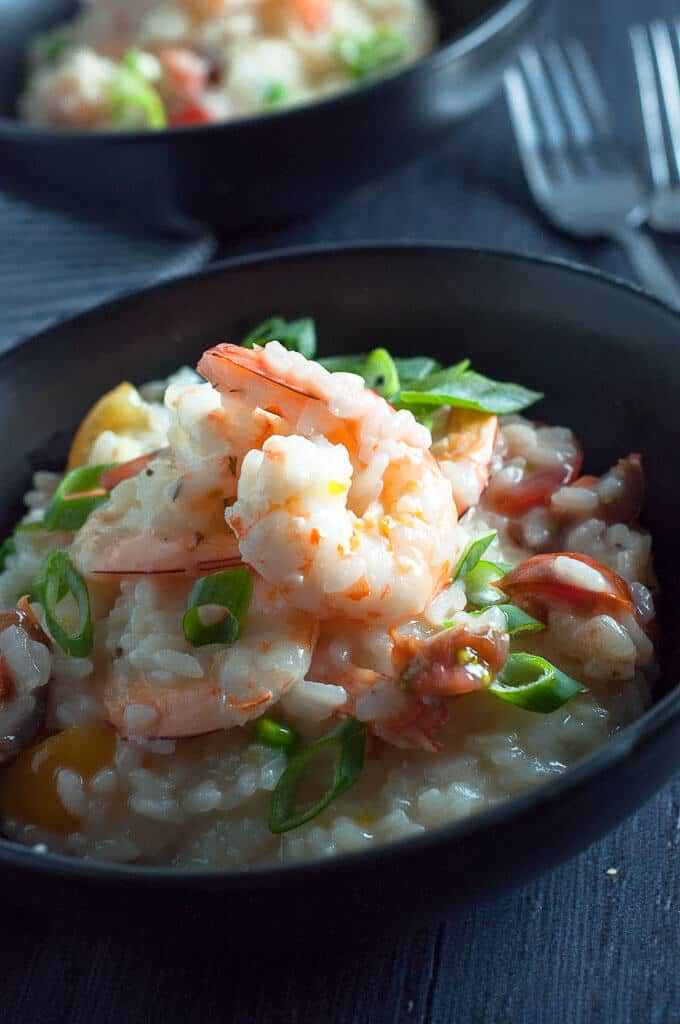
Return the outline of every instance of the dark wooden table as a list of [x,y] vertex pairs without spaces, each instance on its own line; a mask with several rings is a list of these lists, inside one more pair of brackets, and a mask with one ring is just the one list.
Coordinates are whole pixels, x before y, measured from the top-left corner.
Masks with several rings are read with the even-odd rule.
[[[124,937],[78,935],[67,921],[9,912],[3,918],[0,963],[0,1020],[36,1024],[126,1024],[132,1022],[228,1021],[237,1024],[302,1024],[319,1021],[388,1024],[678,1024],[680,1017],[680,777],[633,819],[574,861],[523,889],[496,902],[429,924],[405,922],[398,936],[386,936],[369,951],[317,951],[278,963],[251,956],[225,957],[222,933],[198,933],[180,946],[167,937],[150,943],[133,932]],[[530,203],[514,150],[504,104],[500,102],[456,131],[448,144],[418,164],[364,188],[312,222],[222,245],[221,256],[285,245],[361,239],[442,240],[528,250],[590,262],[626,277],[631,273],[622,255],[608,245],[578,246],[546,229]],[[670,0],[555,0],[541,30],[544,35],[578,34],[586,43],[604,77],[621,131],[634,144],[638,131],[626,34],[632,20],[680,13]],[[680,242],[663,240],[664,251],[680,273]]]

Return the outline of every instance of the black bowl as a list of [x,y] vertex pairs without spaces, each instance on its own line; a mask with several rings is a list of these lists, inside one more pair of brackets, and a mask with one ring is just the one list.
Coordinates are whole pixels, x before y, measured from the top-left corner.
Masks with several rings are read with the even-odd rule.
[[151,133],[68,133],[31,128],[14,119],[16,98],[25,72],[24,57],[29,38],[74,12],[74,0],[4,0],[0,5],[0,185],[40,200],[70,204],[79,211],[97,211],[108,218],[180,231],[207,224],[222,231],[283,221],[318,210],[348,189],[420,153],[445,135],[454,121],[486,101],[498,86],[501,74],[534,19],[540,0],[432,0],[439,17],[442,43],[431,56],[375,82],[328,99],[284,112],[221,124]]
[[57,912],[79,908],[108,921],[117,912],[137,920],[171,919],[176,925],[191,913],[217,915],[243,939],[248,929],[261,939],[263,923],[290,943],[319,929],[352,937],[395,916],[447,909],[516,885],[587,846],[635,810],[677,769],[680,737],[680,629],[680,532],[677,527],[680,481],[671,461],[680,447],[679,317],[656,301],[600,275],[572,267],[521,257],[453,247],[321,248],[233,263],[110,304],[51,330],[0,358],[0,434],[8,440],[0,458],[0,537],[12,528],[32,467],[63,464],[71,431],[94,398],[123,378],[140,382],[196,359],[203,347],[221,340],[239,338],[248,327],[271,314],[314,314],[326,353],[367,350],[379,342],[404,355],[426,351],[449,362],[470,354],[477,368],[503,379],[514,379],[546,392],[537,417],[572,426],[585,444],[586,472],[599,472],[628,451],[642,451],[649,481],[644,520],[653,533],[661,597],[662,673],[655,706],[588,759],[544,787],[464,821],[393,845],[320,863],[226,873],[99,865],[32,851],[0,839],[0,865],[6,897]]

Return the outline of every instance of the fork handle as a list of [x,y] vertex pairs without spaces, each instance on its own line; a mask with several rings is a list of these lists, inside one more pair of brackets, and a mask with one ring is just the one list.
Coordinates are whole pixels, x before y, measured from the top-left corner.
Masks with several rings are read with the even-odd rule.
[[680,310],[680,285],[652,239],[640,229],[626,226],[613,233],[613,237],[624,249],[634,269],[646,288],[659,298],[675,308]]

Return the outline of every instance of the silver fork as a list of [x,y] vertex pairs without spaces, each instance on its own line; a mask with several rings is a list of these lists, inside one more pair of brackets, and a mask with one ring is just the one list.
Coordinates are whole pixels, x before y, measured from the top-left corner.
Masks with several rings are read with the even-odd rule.
[[635,270],[647,288],[668,303],[680,309],[680,287],[650,238],[639,230],[648,215],[648,190],[641,176],[624,154],[612,129],[607,106],[593,66],[581,44],[570,39],[562,47],[553,41],[541,53],[531,46],[521,49],[518,64],[506,71],[505,86],[514,131],[528,184],[540,209],[551,222],[565,232],[584,238],[607,237],[619,243],[625,250]]
[[672,232],[680,230],[680,88],[678,80],[678,65],[673,40],[675,35],[676,45],[680,45],[680,34],[677,21],[672,29],[665,21],[656,20],[648,26],[634,25],[630,30],[630,40],[634,59],[651,175],[654,188],[649,207],[649,223],[659,230]]

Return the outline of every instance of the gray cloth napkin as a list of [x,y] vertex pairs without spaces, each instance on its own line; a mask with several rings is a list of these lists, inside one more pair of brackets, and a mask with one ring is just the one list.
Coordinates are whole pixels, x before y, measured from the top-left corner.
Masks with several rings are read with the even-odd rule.
[[15,342],[44,328],[53,322],[75,314],[113,297],[199,268],[210,259],[216,244],[211,236],[183,239],[142,234],[121,226],[82,220],[61,212],[35,207],[25,201],[0,193],[0,352],[10,348]]

